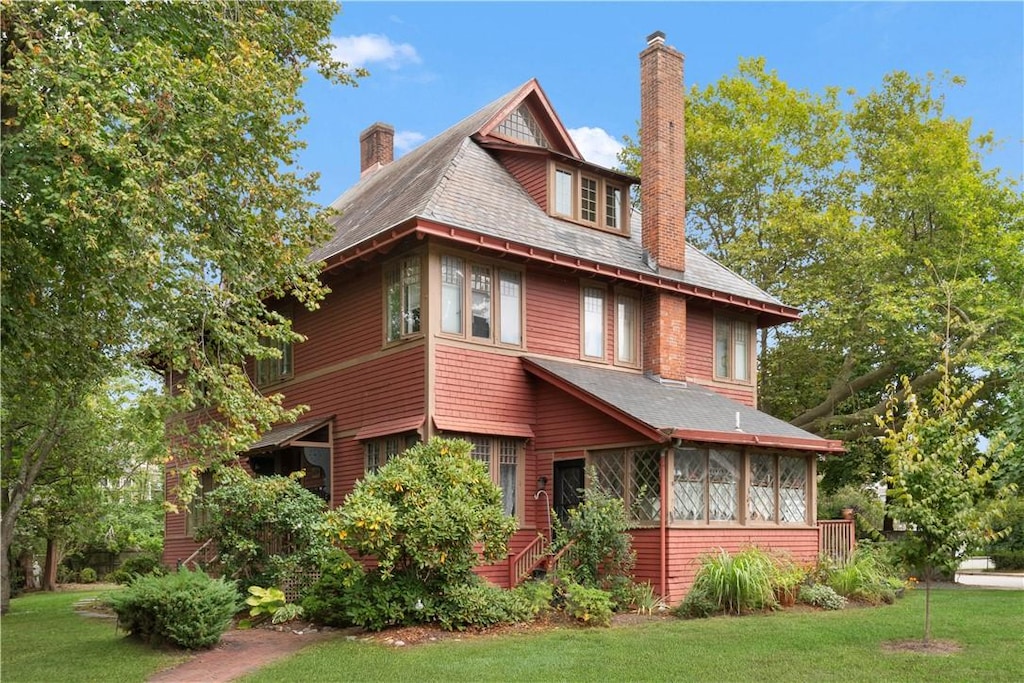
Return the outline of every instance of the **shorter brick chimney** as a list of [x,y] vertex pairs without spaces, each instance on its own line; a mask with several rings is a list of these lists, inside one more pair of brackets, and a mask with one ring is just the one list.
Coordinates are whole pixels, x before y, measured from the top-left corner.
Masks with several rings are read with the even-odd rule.
[[361,176],[365,176],[390,163],[394,160],[394,127],[381,122],[376,122],[362,132],[360,136],[360,152]]

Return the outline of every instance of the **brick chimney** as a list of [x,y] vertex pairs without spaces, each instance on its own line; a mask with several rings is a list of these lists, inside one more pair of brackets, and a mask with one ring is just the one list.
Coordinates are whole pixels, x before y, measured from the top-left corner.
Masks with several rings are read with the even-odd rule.
[[[647,48],[640,53],[641,69],[641,184],[642,244],[653,266],[660,271],[683,271],[685,267],[685,156],[683,54],[665,44],[665,34],[659,31],[649,35]],[[645,373],[660,380],[686,382],[686,298],[666,291],[650,290],[645,294],[643,308],[643,365]]]
[[641,199],[643,247],[658,267],[681,271],[685,269],[685,157],[683,55],[675,49],[665,44],[665,34],[659,31],[648,36],[648,47],[640,53],[641,69]]
[[390,163],[394,160],[394,127],[378,121],[363,131],[360,136],[360,149],[361,177],[373,172]]

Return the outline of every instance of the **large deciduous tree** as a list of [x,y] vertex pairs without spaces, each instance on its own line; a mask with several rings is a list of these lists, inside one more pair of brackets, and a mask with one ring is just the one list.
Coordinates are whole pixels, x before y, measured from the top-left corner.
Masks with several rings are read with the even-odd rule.
[[309,68],[339,83],[352,83],[358,75],[331,58],[330,25],[338,6],[322,1],[283,2],[123,3],[71,2],[25,3],[2,0],[2,238],[3,432],[2,611],[9,605],[8,548],[17,517],[47,459],[69,449],[69,427],[85,399],[127,363],[159,368],[173,396],[172,410],[205,419],[205,428],[178,434],[179,452],[194,458],[231,454],[273,422],[295,416],[281,408],[280,397],[261,395],[245,372],[245,358],[273,356],[275,343],[295,338],[288,321],[269,307],[271,298],[292,296],[312,308],[324,293],[308,249],[326,234],[328,217],[309,201],[316,180],[293,167],[304,110],[296,94]]
[[[737,71],[704,88],[691,87],[687,103],[687,231],[689,240],[761,287],[803,311],[802,321],[763,333],[759,395],[763,409],[819,435],[847,440],[849,455],[825,462],[826,489],[851,481],[881,481],[885,471],[875,418],[885,412],[887,387],[904,374],[915,392],[927,391],[938,383],[943,349],[949,349],[952,373],[984,379],[984,410],[978,414],[986,429],[1001,424],[1009,412],[999,409],[1016,349],[1024,324],[1024,201],[1016,185],[995,171],[985,171],[981,161],[994,142],[992,134],[974,135],[969,122],[946,115],[942,93],[961,82],[893,72],[871,93],[843,97],[833,88],[819,94],[792,89],[760,60],[742,60]],[[639,173],[639,147],[629,142],[622,158],[632,172]]]

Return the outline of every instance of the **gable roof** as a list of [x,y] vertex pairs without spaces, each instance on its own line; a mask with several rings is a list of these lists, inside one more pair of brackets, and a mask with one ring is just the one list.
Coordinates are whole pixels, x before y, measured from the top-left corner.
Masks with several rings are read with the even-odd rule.
[[788,423],[702,387],[679,383],[665,383],[641,374],[528,356],[522,359],[526,371],[569,393],[654,440],[664,443],[673,438],[691,441],[745,445],[826,452],[840,452],[844,450],[840,441],[827,440],[793,426]]
[[[430,222],[501,241],[543,250],[568,262],[583,260],[609,272],[624,271],[640,281],[683,288],[687,293],[738,305],[761,305],[773,323],[798,319],[799,313],[686,242],[686,271],[654,270],[644,257],[639,210],[632,210],[630,237],[592,229],[549,216],[493,155],[473,139],[476,134],[491,128],[527,97],[548,102],[534,79],[469,116],[406,155],[364,177],[330,205],[342,213],[334,219],[335,235],[312,253],[311,259],[327,261],[329,268],[349,251],[360,250],[398,228],[410,229],[417,222]],[[564,131],[556,117],[548,124]],[[580,163],[598,168],[577,156]]]

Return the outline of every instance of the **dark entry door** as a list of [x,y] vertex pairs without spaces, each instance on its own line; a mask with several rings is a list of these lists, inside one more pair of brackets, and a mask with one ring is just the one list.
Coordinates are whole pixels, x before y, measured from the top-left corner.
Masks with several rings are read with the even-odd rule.
[[581,501],[580,491],[584,486],[585,459],[573,459],[575,460],[554,461],[553,466],[554,481],[553,486],[554,499],[553,507],[559,519],[563,524],[567,519],[568,510],[576,507]]

